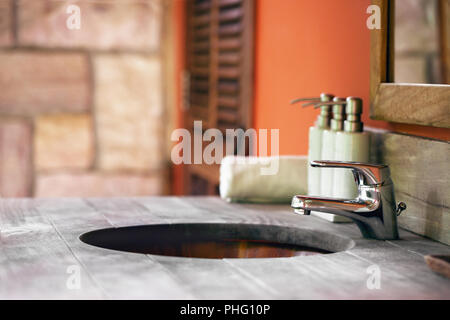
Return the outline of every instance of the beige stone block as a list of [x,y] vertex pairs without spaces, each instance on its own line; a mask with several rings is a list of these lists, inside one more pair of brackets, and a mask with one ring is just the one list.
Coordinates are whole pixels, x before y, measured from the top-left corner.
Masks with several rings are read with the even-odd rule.
[[99,168],[103,170],[138,170],[136,171],[161,168],[164,156],[163,149],[164,133],[163,112],[161,92],[161,65],[158,58],[138,55],[96,55],[93,62],[95,73],[95,118],[97,131],[98,161]]
[[[19,0],[18,5],[18,41],[20,45],[50,47],[105,49],[157,50],[160,45],[160,37],[162,18],[162,0],[122,0],[118,1],[104,0],[93,1],[89,0],[70,1],[50,0]],[[71,27],[75,12],[67,12],[69,5],[75,5],[79,7],[80,24],[79,29]]]
[[0,0],[0,47],[5,47],[10,46],[13,44],[12,21],[12,15],[13,17],[12,8],[12,0]]
[[31,160],[32,156],[31,125],[28,121],[17,119],[2,119],[0,122],[0,197],[26,197],[31,195],[32,175],[32,164]]
[[86,55],[77,53],[24,52],[11,51],[7,52],[0,52],[0,114],[31,115],[47,112],[79,112],[89,110],[89,90],[89,63]]
[[134,196],[140,196],[161,195],[164,190],[164,186],[165,182],[162,175],[158,174],[152,175],[120,174],[86,173],[60,173],[56,174],[38,174],[36,181],[36,197],[101,197]]
[[91,116],[82,114],[76,115],[59,114],[61,115],[50,115],[40,116],[36,119],[34,140],[35,150],[35,165],[36,169],[41,170],[68,168],[88,168],[92,166],[94,155],[94,143]]

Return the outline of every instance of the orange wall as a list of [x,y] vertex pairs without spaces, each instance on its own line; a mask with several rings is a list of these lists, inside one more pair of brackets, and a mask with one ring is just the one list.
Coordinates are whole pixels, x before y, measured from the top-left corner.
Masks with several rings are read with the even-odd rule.
[[308,129],[313,123],[319,111],[310,109],[301,109],[300,105],[290,106],[289,101],[295,97],[316,96],[324,91],[341,96],[353,95],[362,97],[364,102],[363,120],[366,126],[381,128],[440,139],[450,140],[450,130],[417,126],[393,124],[369,119],[370,36],[366,24],[366,10],[371,0],[322,0],[318,1],[302,0],[256,0],[256,22],[254,124],[255,128],[280,128],[280,154],[307,154],[308,144]]

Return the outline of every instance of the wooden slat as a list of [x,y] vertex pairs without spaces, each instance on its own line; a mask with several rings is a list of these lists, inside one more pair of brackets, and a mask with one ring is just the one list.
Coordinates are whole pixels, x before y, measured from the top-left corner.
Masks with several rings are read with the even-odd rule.
[[197,119],[201,118],[203,120],[207,120],[208,118],[208,108],[197,105],[191,105],[190,108],[192,115]]
[[202,28],[197,28],[193,30],[193,35],[194,39],[205,39],[203,38],[209,39],[210,32],[209,25],[206,26]]
[[[392,179],[394,183],[396,200],[405,202],[409,208],[399,216],[398,221],[400,226],[412,231],[426,236],[450,245],[450,143],[393,133],[385,133],[374,147],[379,150],[378,154],[381,158],[378,162],[389,165]],[[380,151],[380,145],[383,146]]]
[[219,130],[223,132],[224,134],[226,131],[226,129],[236,129],[240,127],[238,124],[231,124],[227,123],[219,122],[217,126]]
[[208,68],[200,67],[196,67],[192,68],[192,75],[208,76],[210,75],[209,70]]
[[193,62],[195,66],[204,66],[209,64],[209,56],[207,55],[195,55],[193,58]]
[[242,8],[234,8],[236,9],[227,10],[220,12],[219,17],[219,21],[221,22],[225,22],[238,19],[242,17],[243,13],[243,12]]
[[450,23],[450,1],[443,0],[439,2],[439,9],[440,13],[439,18],[440,42],[440,48],[442,60],[443,83],[450,84]]
[[382,83],[378,86],[378,90],[373,102],[376,107],[372,108],[371,112],[374,119],[404,123],[413,123],[428,126],[433,126],[446,128],[450,128],[450,85],[433,85],[429,84],[425,85],[390,83]]
[[201,79],[206,79],[209,77],[209,73],[205,73],[205,71],[209,69],[210,59],[211,58],[207,55],[202,55],[196,54],[191,56],[191,78],[195,77]]
[[207,107],[209,99],[208,94],[194,93],[192,93],[191,96],[191,104],[194,105],[204,106]]
[[202,1],[204,2],[196,3],[194,5],[194,9],[196,13],[199,12],[208,11],[211,7],[211,2],[209,1]]
[[[67,245],[83,266],[88,269],[91,276],[107,293],[107,297],[113,299],[165,299],[189,296],[193,297],[195,293],[186,291],[181,282],[176,279],[160,264],[146,255],[140,254],[125,254],[120,251],[103,249],[99,247],[91,246],[80,241],[79,236],[84,233],[93,229],[110,228],[115,226],[105,216],[105,215],[82,200],[74,198],[57,201],[49,199],[39,200],[39,206],[38,210],[50,220]],[[143,211],[142,205],[128,203],[126,213],[131,214],[136,210]],[[146,282],[152,285],[141,286]],[[60,267],[59,263],[54,265]],[[123,275],[126,269],[126,276]]]
[[238,117],[238,116],[235,110],[226,109],[224,108],[220,108],[218,114],[218,121],[226,122],[227,123],[237,123]]
[[222,96],[218,98],[218,105],[221,106],[226,107],[237,108],[239,105],[239,101],[237,97],[235,96]]
[[219,0],[219,6],[222,7],[237,5],[242,4],[242,0]]
[[203,14],[205,15],[201,15],[193,17],[193,25],[196,27],[203,26],[209,24],[211,19],[209,14]]
[[226,36],[237,35],[241,33],[242,31],[242,27],[241,23],[238,22],[236,23],[224,25],[219,26],[219,36]]
[[240,74],[240,72],[239,68],[233,67],[221,67],[218,72],[219,77],[224,78],[238,78]]
[[193,44],[193,48],[194,52],[208,52],[210,47],[210,45],[208,41],[195,41]]
[[208,91],[209,89],[209,85],[208,81],[204,80],[205,81],[197,80],[193,80],[191,83],[191,90],[195,92],[196,91]]
[[219,95],[220,94],[237,94],[239,90],[239,86],[238,83],[234,82],[229,82],[225,83],[219,83],[218,88]]
[[218,61],[219,59],[219,64],[237,64],[240,62],[241,58],[241,56],[239,52],[228,52],[226,53],[221,53],[219,56]]
[[[0,226],[1,230],[0,241],[0,299],[100,299],[105,298],[105,293],[91,277],[85,266],[79,261],[65,241],[55,228],[54,224],[36,209],[36,204],[35,200],[0,199]],[[68,270],[72,272],[78,271],[81,281],[80,289],[71,288],[67,286],[70,276]],[[53,200],[62,202],[63,200]]]
[[[10,200],[2,199],[0,205],[2,233],[0,239],[0,297],[4,299],[58,299],[97,298],[88,294],[90,284],[96,288],[101,288],[105,295],[99,298],[123,299],[341,299],[448,299],[450,292],[448,280],[433,273],[424,262],[423,254],[449,254],[449,247],[400,229],[401,240],[381,241],[362,239],[359,231],[354,224],[333,224],[306,216],[294,216],[286,205],[265,205],[229,203],[217,197],[142,197],[130,199],[94,199],[84,203],[81,199]],[[258,225],[269,225],[261,234],[279,239],[280,230],[272,227],[277,226],[283,227],[283,237],[290,234],[289,228],[300,228],[300,240],[306,245],[319,238],[321,243],[338,243],[352,238],[357,244],[346,251],[332,254],[280,259],[186,259],[129,253],[95,247],[81,242],[78,236],[87,231],[108,227],[138,225],[145,223],[226,223]],[[66,271],[67,262],[82,265],[82,285],[80,290],[68,290],[65,286],[68,275]],[[381,286],[379,290],[368,290],[366,284],[368,277],[367,268],[375,264],[381,269]],[[17,247],[11,249],[5,248],[14,241]],[[74,257],[73,261],[66,261],[67,254]],[[29,202],[40,203],[37,207]],[[36,295],[28,295],[33,290]],[[65,288],[58,291],[60,285]]]
[[218,47],[219,49],[224,50],[236,50],[240,48],[241,46],[241,40],[238,38],[225,38],[227,39],[223,39],[219,40]]
[[[195,4],[193,0],[187,0],[186,3],[186,7],[185,9],[186,13],[185,17],[186,23],[186,34],[185,32],[186,39],[185,46],[186,44],[185,50],[186,54],[185,55],[185,63],[188,70],[183,73],[187,74],[191,73],[192,60],[193,56],[191,47],[194,40],[194,33],[195,29],[193,20],[195,16],[194,9],[194,4]],[[186,88],[183,88],[182,91],[187,91]],[[186,92],[182,94],[186,97]]]
[[218,37],[217,32],[219,25],[218,19],[219,15],[218,0],[211,0],[213,4],[211,11],[211,16],[212,18],[210,40],[211,44],[210,59],[210,75],[209,79],[210,83],[209,100],[208,126],[214,127],[217,120],[217,89],[216,84],[218,80],[218,72],[217,68],[218,62]]
[[[90,199],[85,199],[86,203],[104,216],[111,225],[115,227],[120,227],[129,226],[130,220],[130,212],[133,212],[133,216],[135,220],[136,224],[161,224],[170,223],[170,220],[164,218],[158,215],[154,209],[150,213],[148,209],[138,204],[135,198],[109,198],[108,201],[98,198],[88,198]],[[155,205],[156,208],[159,205]]]

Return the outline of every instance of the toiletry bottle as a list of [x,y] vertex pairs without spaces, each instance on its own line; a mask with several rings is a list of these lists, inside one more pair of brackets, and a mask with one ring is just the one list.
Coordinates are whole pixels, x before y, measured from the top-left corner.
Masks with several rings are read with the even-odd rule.
[[[327,103],[332,105],[332,117],[330,121],[330,128],[323,131],[322,138],[321,160],[335,160],[336,133],[343,130],[344,125],[346,100],[344,98],[334,97],[333,102]],[[330,169],[321,169],[320,178],[320,195],[324,197],[333,197],[333,189],[334,169],[328,168]],[[350,220],[344,217],[332,214],[312,211],[311,214],[331,222],[346,222]]]
[[[310,127],[309,132],[309,137],[308,160],[310,162],[314,160],[322,160],[322,145],[323,131],[330,129],[331,105],[320,105],[320,113],[316,121],[314,126]],[[308,194],[313,195],[320,196],[321,194],[320,181],[321,169],[317,168],[314,168],[309,165],[308,168]],[[320,102],[329,102],[333,100],[333,95],[329,94],[322,93],[320,97]]]
[[[335,160],[344,161],[369,162],[370,149],[370,133],[363,131],[363,124],[361,120],[362,106],[362,99],[355,97],[347,97],[345,110],[346,116],[344,123],[344,131],[336,131]],[[355,181],[353,175],[349,169],[334,170],[333,185],[333,192],[332,196],[338,198],[351,199],[355,199],[358,193]]]
[[[321,93],[320,97],[310,98],[300,98],[291,101],[291,104],[302,102],[308,102],[302,106],[306,106],[313,105],[315,108],[320,107],[320,113],[314,125],[310,127],[309,132],[308,162],[315,160],[321,160],[322,142],[323,131],[330,128],[331,108],[331,104],[321,104],[321,102],[330,103],[334,96],[326,93]],[[321,170],[317,168],[313,168],[308,163],[308,195],[320,196],[320,178]]]
[[[335,157],[336,133],[343,130],[345,113],[345,105],[346,103],[345,98],[333,97],[332,113],[332,117],[330,121],[330,127],[323,131],[321,154],[321,160],[336,160]],[[325,170],[321,168],[320,181],[320,196],[331,197],[333,194],[333,185],[334,169]]]

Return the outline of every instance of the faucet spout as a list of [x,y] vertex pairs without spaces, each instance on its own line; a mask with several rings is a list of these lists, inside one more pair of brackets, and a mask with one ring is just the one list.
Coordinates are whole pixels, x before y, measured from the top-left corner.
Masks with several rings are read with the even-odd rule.
[[360,214],[372,212],[376,209],[376,203],[372,201],[356,199],[343,199],[297,195],[293,197],[291,206],[295,209],[300,209],[305,210],[322,212],[335,214],[352,218],[358,218]]

